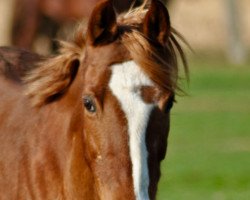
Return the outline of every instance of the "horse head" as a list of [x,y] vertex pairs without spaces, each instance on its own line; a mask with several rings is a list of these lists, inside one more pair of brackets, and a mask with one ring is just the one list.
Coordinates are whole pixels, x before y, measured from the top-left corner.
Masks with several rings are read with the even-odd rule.
[[[38,68],[39,74],[28,77],[27,82],[31,82],[28,95],[33,98],[34,105],[40,105],[45,102],[52,101],[57,97],[63,94],[62,101],[67,97],[68,105],[73,105],[76,114],[71,126],[80,126],[80,132],[82,140],[83,152],[80,157],[85,160],[92,174],[92,183],[96,188],[97,196],[102,200],[109,199],[131,199],[144,200],[155,199],[160,173],[160,163],[164,158],[166,153],[169,124],[170,110],[173,104],[177,87],[178,70],[175,49],[184,57],[182,50],[174,36],[175,31],[171,28],[169,15],[165,6],[159,0],[153,0],[151,4],[143,6],[117,16],[110,0],[103,2],[95,7],[90,18],[86,34],[81,31],[76,32],[76,39],[73,45],[64,44],[60,54],[53,59],[44,62],[42,66],[51,66],[50,72]],[[50,82],[48,77],[59,80],[53,87],[49,86]],[[37,82],[37,79],[46,84],[32,84]],[[54,70],[56,65],[61,70]],[[45,73],[46,81],[41,73]]]

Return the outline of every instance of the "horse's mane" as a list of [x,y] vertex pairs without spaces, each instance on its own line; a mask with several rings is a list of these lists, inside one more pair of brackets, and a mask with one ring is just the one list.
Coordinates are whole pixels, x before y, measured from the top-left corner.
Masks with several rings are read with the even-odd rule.
[[[188,75],[188,69],[186,59],[183,51],[179,43],[176,38],[176,36],[185,42],[185,40],[172,27],[169,41],[163,46],[163,53],[159,53],[159,50],[151,45],[150,40],[141,33],[138,28],[142,25],[144,17],[148,10],[144,3],[141,7],[129,10],[127,13],[120,14],[118,17],[118,25],[126,28],[120,36],[121,41],[130,53],[133,59],[152,80],[158,86],[165,91],[172,92],[179,88],[177,84],[178,76],[177,52],[179,53],[185,69],[186,75]],[[68,64],[73,60],[82,57],[84,53],[85,42],[84,35],[82,31],[84,29],[80,29],[76,32],[74,41],[70,43],[66,42],[61,42],[59,54],[53,57],[46,59],[38,64],[38,67],[26,76],[25,81],[27,84],[26,94],[32,99],[32,104],[35,106],[40,106],[47,103],[52,97],[63,93],[70,86],[72,77],[72,70]]]
[[165,91],[170,92],[174,92],[176,89],[181,90],[178,84],[178,71],[177,52],[179,53],[181,60],[183,64],[186,77],[188,78],[188,66],[185,54],[180,44],[176,38],[180,39],[181,41],[189,47],[189,46],[185,39],[173,28],[171,28],[170,33],[170,37],[167,43],[163,47],[165,53],[161,54],[158,49],[151,44],[149,39],[145,37],[142,32],[138,31],[140,28],[143,21],[148,10],[147,6],[151,1],[144,1],[143,5],[137,8],[129,10],[128,12],[123,14],[118,17],[118,21],[122,26],[127,25],[129,30],[122,35],[122,39],[123,43],[129,51],[132,57],[144,71],[151,79],[158,86]]
[[33,70],[29,71],[23,81],[27,84],[26,94],[30,97],[32,101],[32,105],[36,106],[40,106],[53,100],[53,97],[57,97],[63,94],[72,82],[72,75],[77,69],[72,68],[71,62],[73,62],[78,59],[81,55],[81,48],[75,43],[60,42],[60,47],[58,55],[45,59],[37,64],[37,67]]
[[42,59],[41,56],[38,55],[34,53],[29,52],[25,50],[13,47],[0,47],[0,74],[13,82],[19,84],[22,82],[22,79],[28,71],[32,70],[35,67],[34,64]]

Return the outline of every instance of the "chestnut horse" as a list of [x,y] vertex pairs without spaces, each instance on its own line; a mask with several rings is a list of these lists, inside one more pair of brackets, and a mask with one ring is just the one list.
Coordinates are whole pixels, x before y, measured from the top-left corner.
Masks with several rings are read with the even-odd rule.
[[176,49],[184,59],[182,50],[175,38],[175,31],[171,28],[168,11],[160,1],[155,0],[150,4],[117,16],[110,1],[102,2],[95,7],[90,18],[85,35],[80,28],[76,33],[74,41],[70,43],[62,42],[60,51],[57,55],[46,58],[21,50],[8,48],[0,49],[0,158],[0,200],[25,200],[29,199],[52,200],[82,200],[152,200],[156,198],[157,186],[160,176],[160,162],[165,158],[169,128],[170,110],[173,104],[177,85],[178,72],[176,56]]

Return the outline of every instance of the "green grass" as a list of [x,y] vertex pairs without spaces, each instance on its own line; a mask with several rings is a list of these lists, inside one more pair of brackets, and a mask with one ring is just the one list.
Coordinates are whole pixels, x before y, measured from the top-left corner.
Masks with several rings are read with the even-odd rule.
[[169,140],[168,153],[166,159],[162,164],[162,175],[158,192],[158,200],[250,200],[250,64],[242,66],[232,66],[223,62],[207,60],[203,61],[197,61],[190,63],[191,79],[189,89],[185,89],[189,95],[177,98],[178,102],[173,109],[172,116],[171,130]]

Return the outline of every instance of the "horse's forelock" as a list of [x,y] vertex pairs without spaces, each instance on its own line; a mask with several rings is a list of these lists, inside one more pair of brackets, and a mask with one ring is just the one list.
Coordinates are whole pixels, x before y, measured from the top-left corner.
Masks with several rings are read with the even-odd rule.
[[122,38],[123,43],[130,53],[135,62],[137,63],[153,82],[166,92],[173,92],[177,89],[179,89],[178,84],[178,66],[177,59],[176,50],[180,53],[185,69],[188,75],[186,59],[181,47],[173,34],[171,34],[171,37],[165,47],[164,46],[161,53],[157,48],[150,44],[149,40],[140,32],[136,30],[133,30],[124,34]]
[[118,22],[120,26],[126,26],[127,30],[121,37],[123,43],[130,53],[132,57],[135,61],[149,77],[158,86],[165,91],[170,92],[174,92],[176,89],[181,90],[178,84],[178,72],[177,53],[179,53],[181,60],[183,64],[186,77],[188,78],[188,67],[185,55],[181,46],[179,42],[176,37],[182,41],[188,46],[188,44],[185,40],[175,29],[171,28],[170,32],[170,36],[167,41],[162,48],[162,52],[159,52],[159,49],[151,44],[150,39],[146,36],[140,31],[146,14],[147,14],[150,1],[145,0],[143,5],[131,10],[118,16]]

